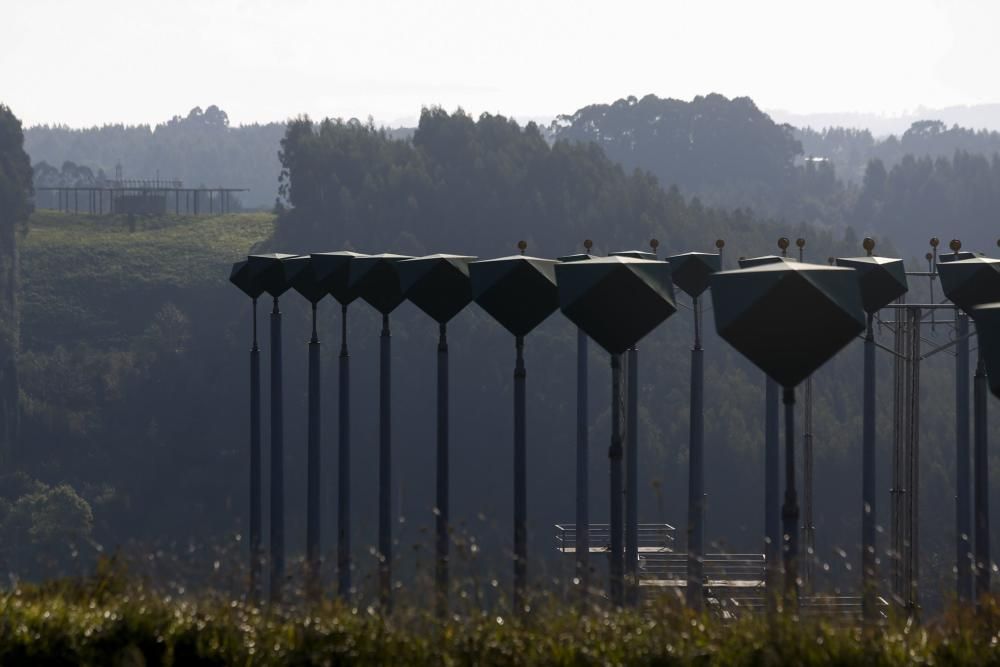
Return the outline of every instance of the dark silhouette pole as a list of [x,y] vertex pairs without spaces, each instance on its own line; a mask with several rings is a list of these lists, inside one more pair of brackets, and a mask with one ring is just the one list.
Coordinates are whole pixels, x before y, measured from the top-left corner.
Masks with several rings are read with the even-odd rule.
[[982,604],[986,595],[990,594],[991,565],[990,554],[989,511],[989,478],[987,404],[987,375],[982,351],[983,345],[980,339],[977,366],[974,381],[974,476],[975,557],[976,565],[975,588],[977,604]]
[[447,331],[447,323],[440,323],[439,330],[437,365],[437,425],[436,476],[436,556],[435,576],[438,598],[438,613],[441,617],[447,612],[449,572],[449,522],[450,516],[449,499],[449,373]]
[[956,355],[956,536],[957,600],[968,602],[972,597],[972,565],[973,561],[972,536],[973,535],[970,512],[971,505],[970,420],[969,408],[970,402],[970,361],[969,316],[956,307],[955,311],[957,344]]
[[514,375],[514,599],[514,608],[520,612],[524,607],[524,598],[527,582],[527,490],[526,477],[527,473],[526,450],[526,370],[523,357],[524,337],[519,335],[515,338],[516,356]]
[[776,612],[778,607],[782,548],[780,483],[779,389],[778,384],[769,377],[765,377],[765,535],[767,604],[770,612]]
[[469,304],[472,297],[468,265],[475,257],[437,254],[418,258],[399,261],[396,265],[401,287],[406,297],[438,323],[437,368],[436,460],[435,517],[435,556],[436,610],[439,617],[445,617],[448,609],[450,536],[449,409],[449,356],[447,336],[447,323]]
[[284,264],[292,270],[291,286],[311,303],[311,336],[308,349],[307,449],[306,453],[307,469],[306,502],[306,547],[305,590],[308,601],[315,603],[321,599],[321,500],[322,479],[321,466],[321,388],[320,343],[317,327],[317,304],[329,293],[322,267],[317,268],[317,261],[307,254],[287,260]]
[[522,240],[517,244],[521,254],[507,257],[471,262],[469,268],[472,295],[478,304],[515,337],[514,406],[514,590],[512,599],[515,613],[522,616],[527,610],[525,600],[527,576],[526,399],[526,372],[523,353],[524,337],[559,307],[559,295],[556,287],[555,268],[558,261],[524,256],[528,244]]
[[[624,361],[628,364],[623,368],[625,401],[624,452],[625,467],[624,482],[624,576],[624,593],[625,603],[632,607],[638,604],[638,429],[638,352],[636,346],[632,344],[626,352]],[[649,242],[653,252],[635,250],[612,252],[609,256],[627,257],[639,259],[655,260],[659,240],[653,239]]]
[[689,607],[696,612],[702,612],[704,601],[704,509],[705,499],[704,476],[704,383],[702,333],[702,302],[700,297],[708,288],[711,275],[721,270],[721,255],[725,242],[720,238],[716,243],[717,253],[691,252],[668,257],[673,283],[691,297],[694,328],[694,337],[691,353],[688,492],[687,525],[686,600]]
[[[610,355],[612,380],[611,395],[611,444],[608,452],[610,476],[610,510],[609,599],[616,606],[637,601],[637,569],[624,562],[630,552],[637,555],[635,532],[632,540],[628,540],[628,528],[623,532],[623,511],[627,513],[625,520],[638,518],[628,508],[632,497],[623,494],[623,472],[630,476],[628,485],[637,487],[638,465],[630,458],[626,460],[627,471],[623,471],[624,442],[628,436],[623,422],[627,417],[623,356],[660,323],[676,311],[669,264],[652,259],[653,254],[630,251],[588,261],[564,262],[556,266],[559,283],[560,307],[564,314]],[[638,374],[633,368],[632,379]]]
[[[588,405],[589,401],[588,382],[588,337],[584,330],[578,327],[577,332],[576,460],[575,533],[574,549],[575,563],[575,581],[582,600],[586,600],[589,590],[590,525],[589,520],[589,428]],[[594,258],[590,253],[594,243],[587,238],[584,242],[585,253],[560,257],[558,261],[585,261]]]
[[337,550],[338,592],[342,599],[347,599],[351,591],[351,538],[350,519],[351,515],[350,496],[350,482],[351,478],[350,465],[350,368],[348,346],[348,331],[347,324],[348,304],[341,303],[342,316],[341,345],[339,357],[338,436],[338,531]]
[[609,589],[611,602],[619,607],[624,603],[623,586],[623,554],[622,525],[623,479],[622,468],[623,446],[622,420],[624,409],[621,354],[612,354],[611,359],[612,389],[612,424],[611,445],[609,449],[610,479],[610,519],[609,523],[611,543],[610,564],[610,584]]
[[270,595],[272,602],[280,601],[284,580],[284,486],[283,465],[284,461],[283,434],[282,340],[281,323],[282,316],[279,307],[278,297],[274,297],[271,315],[271,370],[270,381],[271,421],[270,477],[271,481],[270,506]]
[[794,411],[795,411],[795,394],[794,387],[785,387],[783,391],[783,401],[785,409],[785,493],[782,512],[784,539],[785,595],[788,608],[798,608],[798,576],[799,508],[796,490]]
[[392,457],[391,406],[391,334],[389,314],[405,299],[395,264],[411,257],[392,254],[379,254],[353,257],[349,265],[349,282],[359,295],[382,315],[382,325],[380,337],[379,388],[378,523],[378,584],[380,605],[385,613],[392,612]]
[[358,297],[358,292],[350,284],[350,265],[353,260],[364,255],[348,251],[311,254],[310,261],[316,286],[320,290],[333,296],[341,305],[341,343],[338,361],[339,380],[338,395],[338,479],[336,564],[337,568],[338,596],[344,600],[349,599],[351,592],[351,490],[350,413],[350,371],[348,345],[348,305]]
[[[856,269],[792,262],[779,258],[775,261],[768,259],[740,264],[748,268],[717,273],[710,277],[716,327],[718,334],[782,387],[785,410],[785,494],[782,509],[786,610],[794,612],[798,606],[799,509],[796,486],[794,413],[795,407],[795,388],[865,329],[866,318]],[[784,252],[789,242],[783,238],[778,243]]]
[[862,594],[863,617],[869,623],[877,617],[876,489],[876,464],[875,441],[876,434],[875,413],[875,343],[873,323],[874,315],[870,313],[867,316],[864,352],[862,451]]
[[830,259],[839,266],[855,269],[858,280],[864,309],[866,313],[863,358],[863,375],[862,470],[862,610],[865,623],[870,625],[878,617],[877,600],[877,562],[876,539],[877,500],[876,491],[876,389],[875,364],[876,344],[873,325],[875,314],[891,302],[903,296],[907,290],[906,274],[901,260],[873,256],[875,241],[871,238],[865,238],[862,245],[866,252],[864,257]]
[[251,432],[250,445],[250,595],[253,602],[259,601],[260,591],[260,575],[262,555],[261,545],[262,525],[262,499],[261,476],[262,472],[261,445],[261,397],[260,374],[260,353],[257,334],[257,298],[253,297],[253,341],[250,357],[251,377],[250,410]]
[[250,397],[249,488],[248,526],[249,558],[248,600],[252,603],[260,602],[260,575],[262,559],[261,542],[262,527],[261,486],[261,405],[260,354],[257,327],[257,306],[258,298],[263,292],[263,287],[253,274],[247,260],[234,263],[229,280],[252,299],[252,344],[250,352]]
[[703,351],[701,341],[701,303],[696,295],[693,299],[693,309],[695,337],[691,353],[691,377],[689,425],[689,448],[688,521],[687,597],[687,603],[690,608],[698,612],[702,612],[704,595],[703,591],[704,477],[703,446],[704,435],[703,392],[704,373],[703,368]]
[[588,428],[589,424],[588,413],[588,352],[587,335],[583,330],[578,328],[577,335],[577,406],[576,475],[576,499],[575,516],[576,530],[575,551],[576,571],[581,593],[585,596],[589,590],[589,553],[590,549],[589,526],[589,441]]
[[379,509],[378,513],[379,579],[380,602],[386,610],[391,610],[392,604],[391,577],[392,544],[391,507],[391,334],[388,314],[383,314],[380,341],[379,422],[379,473],[378,477]]
[[316,327],[317,305],[314,301],[311,305],[312,325],[312,333],[309,345],[308,391],[307,485],[307,594],[311,600],[316,601],[321,597],[320,569],[320,496],[321,476],[320,472],[321,458],[321,418],[320,414],[321,396],[320,344]]

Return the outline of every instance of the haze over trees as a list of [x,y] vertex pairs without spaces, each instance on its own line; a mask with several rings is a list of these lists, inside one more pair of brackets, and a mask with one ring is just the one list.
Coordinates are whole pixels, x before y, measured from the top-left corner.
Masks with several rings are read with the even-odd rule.
[[[114,177],[117,165],[122,165],[125,178],[144,179],[182,180],[186,187],[213,186],[250,188],[250,192],[240,194],[239,200],[246,207],[270,207],[274,202],[277,176],[280,170],[277,158],[278,143],[285,130],[285,122],[231,126],[226,112],[212,104],[205,109],[196,106],[184,116],[177,116],[154,126],[105,125],[101,127],[78,129],[61,126],[35,126],[25,130],[25,148],[36,167],[38,185],[88,185],[105,177]],[[67,171],[66,163],[73,164]]]

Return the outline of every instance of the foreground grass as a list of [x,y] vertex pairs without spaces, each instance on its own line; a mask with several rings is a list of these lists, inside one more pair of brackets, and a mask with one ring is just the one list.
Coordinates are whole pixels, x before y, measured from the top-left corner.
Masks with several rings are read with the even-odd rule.
[[856,627],[813,621],[782,620],[770,627],[759,617],[726,624],[666,606],[640,614],[591,608],[584,611],[553,600],[541,603],[521,621],[492,611],[455,612],[445,621],[437,621],[427,609],[403,608],[386,618],[371,608],[352,608],[331,601],[312,608],[288,607],[267,610],[215,595],[171,597],[146,590],[139,583],[98,577],[91,580],[53,584],[0,594],[0,664],[181,665],[667,665],[904,665],[917,663],[986,665],[1000,663],[1000,652],[994,632],[999,618],[993,606],[977,618],[957,613],[930,625],[892,623],[869,634]]

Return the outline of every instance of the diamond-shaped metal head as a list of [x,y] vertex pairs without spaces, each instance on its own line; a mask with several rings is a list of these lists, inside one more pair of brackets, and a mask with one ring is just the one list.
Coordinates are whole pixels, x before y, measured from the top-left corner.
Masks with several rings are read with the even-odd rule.
[[968,314],[972,315],[972,308],[978,305],[1000,301],[1000,260],[983,257],[974,257],[968,259],[939,263],[938,270],[941,280],[942,287],[948,299]]
[[294,290],[313,304],[318,303],[328,292],[319,280],[316,274],[315,268],[309,255],[301,255],[286,260],[286,266],[290,268],[291,280],[291,285]]
[[597,258],[595,256],[590,254],[584,253],[580,253],[578,254],[574,254],[562,256],[556,259],[560,262],[573,262],[584,261]]
[[721,256],[715,253],[689,252],[669,257],[667,261],[670,263],[672,278],[675,285],[691,297],[699,297],[709,286],[709,280],[711,275],[721,270]]
[[399,261],[413,258],[408,256],[386,253],[353,258],[349,265],[349,286],[357,290],[359,296],[383,315],[389,314],[405,299],[396,266]]
[[336,252],[312,253],[311,258],[311,264],[317,280],[331,296],[343,305],[348,305],[358,297],[358,291],[350,286],[349,275],[350,264],[353,259],[367,256],[363,254],[350,251],[334,251]]
[[513,335],[524,336],[536,327],[558,308],[559,302],[555,272],[556,260],[520,255],[471,262],[469,266],[473,298],[479,305]]
[[793,388],[810,375],[864,330],[866,321],[857,277],[853,269],[787,261],[779,261],[744,269],[715,273],[710,280],[716,327],[718,334],[768,375],[784,387]]
[[403,292],[407,298],[440,324],[447,323],[472,301],[472,295],[468,265],[476,257],[442,254],[436,254],[424,257],[398,261],[395,266],[398,272]]
[[837,266],[855,269],[859,283],[864,308],[867,313],[873,314],[908,291],[908,286],[903,261],[898,259],[875,256],[848,257],[835,259]]
[[981,347],[991,391],[995,396],[1000,397],[1000,303],[986,303],[973,307],[971,315],[975,322],[978,342]]
[[960,251],[958,252],[944,253],[938,256],[937,261],[939,264],[944,263],[975,258],[983,255],[974,252],[966,251]]
[[252,278],[257,281],[263,291],[276,298],[292,287],[292,280],[296,272],[302,268],[301,264],[291,263],[287,261],[297,257],[296,255],[277,253],[253,255],[248,257],[248,264]]
[[791,258],[774,255],[767,255],[763,256],[748,258],[742,258],[737,261],[741,269],[750,268],[766,264],[792,261]]
[[620,354],[630,348],[676,311],[671,280],[671,267],[667,262],[616,256],[581,262],[562,263],[556,266],[560,307],[564,314],[585,333],[611,354]]
[[626,250],[622,251],[610,252],[608,256],[628,257],[637,259],[654,260],[658,259],[655,254],[647,251],[635,250]]
[[252,298],[258,298],[263,291],[263,287],[253,278],[247,259],[233,264],[229,280],[248,296]]

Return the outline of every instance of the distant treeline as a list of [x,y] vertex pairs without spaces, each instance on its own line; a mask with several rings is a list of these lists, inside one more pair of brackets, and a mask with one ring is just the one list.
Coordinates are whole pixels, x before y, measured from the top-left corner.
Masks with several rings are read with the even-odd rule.
[[196,107],[185,116],[175,116],[167,122],[155,125],[128,126],[119,124],[85,129],[74,129],[63,126],[35,126],[25,130],[25,149],[36,169],[36,185],[87,185],[115,177],[117,165],[121,165],[124,178],[170,180],[179,179],[188,187],[208,186],[245,187],[251,190],[240,195],[242,206],[250,208],[269,208],[274,205],[279,167],[277,156],[278,145],[286,126],[281,122],[231,127],[226,112],[213,105],[204,110]]

